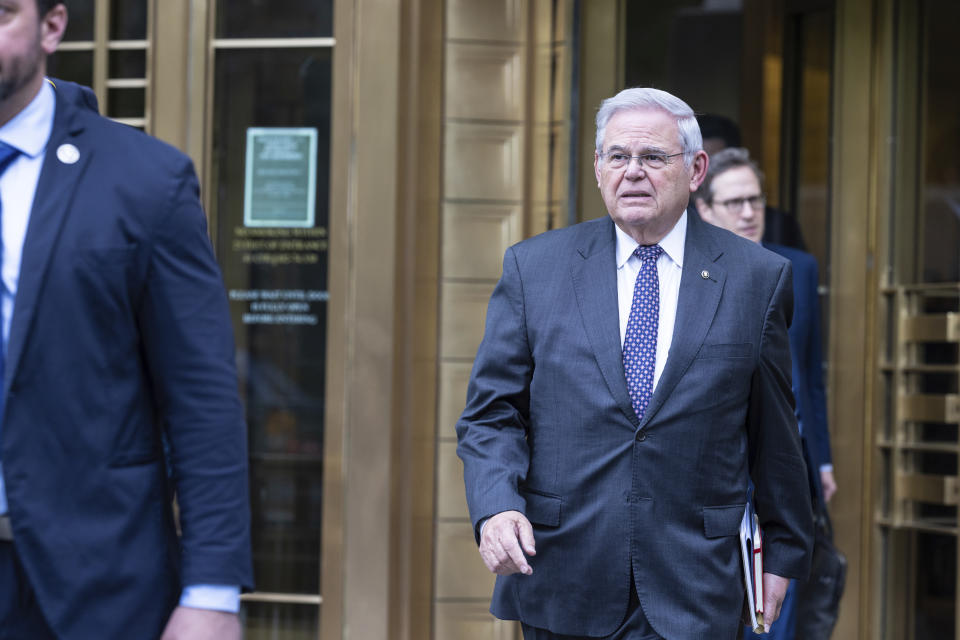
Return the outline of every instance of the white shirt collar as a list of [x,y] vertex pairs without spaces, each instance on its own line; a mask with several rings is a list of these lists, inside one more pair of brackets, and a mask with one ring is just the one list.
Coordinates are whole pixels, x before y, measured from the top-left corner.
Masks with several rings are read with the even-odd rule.
[[13,118],[0,128],[0,140],[16,148],[27,157],[35,158],[44,152],[52,130],[56,100],[54,90],[45,80],[40,90],[31,102]]
[[[682,269],[684,254],[684,247],[687,224],[687,214],[685,210],[672,229],[658,244],[676,265]],[[614,224],[617,242],[616,252],[618,269],[622,267],[632,256],[639,243]]]

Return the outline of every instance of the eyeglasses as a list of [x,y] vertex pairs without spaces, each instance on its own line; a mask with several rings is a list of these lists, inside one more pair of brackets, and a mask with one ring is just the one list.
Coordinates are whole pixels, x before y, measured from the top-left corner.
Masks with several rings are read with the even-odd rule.
[[621,151],[610,151],[610,152],[598,154],[604,158],[611,169],[618,170],[627,167],[632,159],[636,159],[640,167],[652,170],[658,170],[663,168],[668,164],[670,158],[683,155],[683,152],[672,154],[649,153],[635,156],[630,155]]
[[751,208],[756,211],[763,209],[765,205],[765,196],[762,194],[743,198],[734,198],[722,201],[718,201],[713,204],[719,205],[731,212],[737,212],[741,211],[745,203],[748,203]]

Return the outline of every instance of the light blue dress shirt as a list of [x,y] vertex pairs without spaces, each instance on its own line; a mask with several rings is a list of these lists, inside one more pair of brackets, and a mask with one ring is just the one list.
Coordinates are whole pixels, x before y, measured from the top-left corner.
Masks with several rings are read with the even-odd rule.
[[[2,261],[0,275],[4,286],[0,299],[0,324],[5,355],[16,297],[23,246],[35,194],[47,146],[53,127],[56,100],[54,89],[45,82],[37,95],[28,106],[0,128],[0,140],[18,149],[21,153],[0,177],[0,200],[2,207]],[[184,588],[180,602],[182,606],[230,612],[239,612],[239,587],[219,585],[190,585]],[[0,515],[6,514],[8,508],[2,466],[0,461]]]

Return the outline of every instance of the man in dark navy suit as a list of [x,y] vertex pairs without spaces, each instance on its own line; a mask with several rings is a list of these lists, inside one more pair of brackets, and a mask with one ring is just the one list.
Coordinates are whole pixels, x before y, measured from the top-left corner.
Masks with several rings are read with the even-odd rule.
[[765,621],[775,621],[789,578],[804,578],[809,570],[813,520],[791,394],[787,326],[793,310],[790,262],[686,212],[690,196],[701,183],[708,166],[694,113],[685,102],[661,90],[635,88],[604,101],[597,114],[595,175],[608,216],[534,237],[507,249],[501,277],[488,306],[484,337],[474,364],[465,409],[457,425],[458,453],[464,464],[467,500],[483,561],[498,576],[490,610],[499,618],[520,620],[527,640],[586,638],[617,640],[733,640],[740,632],[744,590],[738,539],[750,475],[757,488],[757,510],[765,533]]
[[[794,248],[763,242],[764,247],[790,260],[793,270],[794,311],[789,333],[792,362],[792,376],[798,421],[805,447],[808,468],[811,472],[811,488],[820,504],[829,500],[836,489],[833,472],[826,416],[825,392],[822,373],[820,318],[817,288],[818,272],[816,260],[812,255]],[[745,148],[730,147],[711,156],[711,165],[696,197],[697,209],[705,220],[757,243],[764,237],[764,197],[762,187],[762,175]],[[796,598],[791,584],[779,620],[773,627],[771,636],[777,640],[791,640],[794,636]]]
[[[68,22],[65,4],[48,0],[0,0],[0,216],[2,220],[2,285],[0,289],[2,404],[0,411],[0,638],[14,640],[148,638],[240,638],[239,590],[252,587],[245,427],[237,389],[232,333],[222,281],[210,244],[192,165],[182,153],[138,131],[98,116],[92,92],[77,85],[45,78],[46,56],[56,49]],[[171,506],[177,497],[182,535],[178,534]]]

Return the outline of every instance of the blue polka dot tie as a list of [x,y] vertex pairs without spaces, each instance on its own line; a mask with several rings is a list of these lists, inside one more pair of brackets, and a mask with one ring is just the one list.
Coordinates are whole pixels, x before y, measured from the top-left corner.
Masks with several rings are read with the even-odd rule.
[[625,334],[623,352],[623,360],[627,384],[633,407],[638,417],[642,420],[652,395],[655,366],[659,319],[659,283],[656,263],[663,250],[659,245],[645,246],[637,246],[634,253],[642,262],[636,281],[630,314]]

